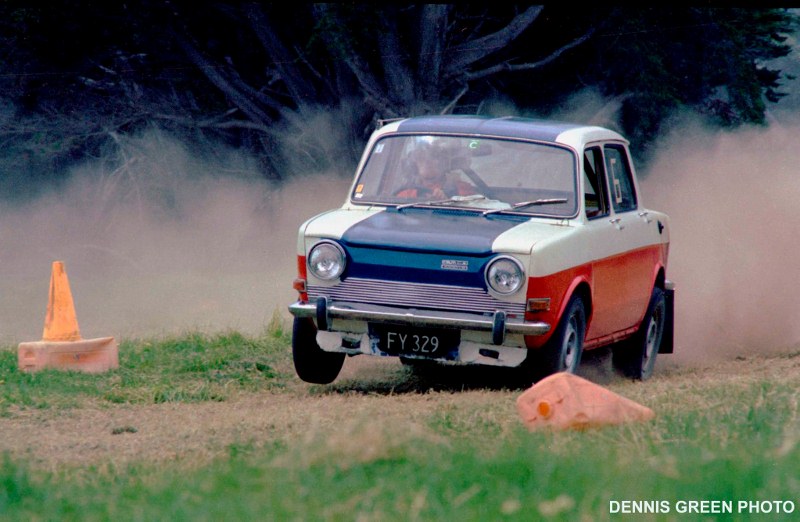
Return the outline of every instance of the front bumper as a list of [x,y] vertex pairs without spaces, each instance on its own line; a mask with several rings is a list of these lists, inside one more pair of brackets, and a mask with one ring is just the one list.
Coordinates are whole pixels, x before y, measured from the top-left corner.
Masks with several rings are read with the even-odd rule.
[[492,344],[502,345],[506,335],[513,334],[530,335],[534,336],[543,335],[550,331],[551,325],[544,322],[530,322],[518,317],[509,317],[504,311],[497,311],[490,315],[483,315],[471,313],[402,308],[341,301],[332,301],[324,297],[319,297],[315,303],[299,301],[289,306],[289,310],[296,318],[316,318],[317,328],[322,331],[336,331],[336,321],[359,321],[369,323],[392,323],[415,327],[454,328],[462,330],[481,332],[491,332]]

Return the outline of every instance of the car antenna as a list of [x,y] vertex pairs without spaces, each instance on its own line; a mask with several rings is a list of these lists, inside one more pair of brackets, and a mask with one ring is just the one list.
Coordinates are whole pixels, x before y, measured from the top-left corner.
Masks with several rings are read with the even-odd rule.
[[376,127],[378,129],[382,128],[386,124],[407,119],[404,117],[395,117],[397,118],[379,119],[377,120]]

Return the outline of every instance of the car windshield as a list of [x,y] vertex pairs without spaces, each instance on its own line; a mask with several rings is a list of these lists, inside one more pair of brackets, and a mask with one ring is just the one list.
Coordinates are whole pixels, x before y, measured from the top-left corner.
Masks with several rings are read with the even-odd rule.
[[375,144],[355,185],[351,198],[354,203],[397,205],[398,210],[418,206],[449,206],[480,210],[487,214],[502,213],[520,213],[556,217],[570,217],[576,215],[578,210],[576,165],[575,156],[570,149],[553,145],[504,139],[416,134],[385,136]]

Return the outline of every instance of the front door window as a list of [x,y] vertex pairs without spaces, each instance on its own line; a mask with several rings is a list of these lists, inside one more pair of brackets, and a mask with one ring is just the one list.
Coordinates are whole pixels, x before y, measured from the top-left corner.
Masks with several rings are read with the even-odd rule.
[[633,183],[632,175],[627,156],[623,148],[615,145],[606,145],[604,150],[605,154],[605,164],[611,192],[611,200],[615,212],[620,213],[637,209],[637,201]]

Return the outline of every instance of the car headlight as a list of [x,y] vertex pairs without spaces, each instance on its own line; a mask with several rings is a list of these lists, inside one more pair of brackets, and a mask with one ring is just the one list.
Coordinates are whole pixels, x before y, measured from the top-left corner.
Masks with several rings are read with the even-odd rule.
[[490,288],[496,292],[503,295],[509,295],[516,292],[524,286],[525,276],[524,270],[520,262],[513,258],[505,256],[500,256],[491,261],[486,270],[486,281]]
[[324,280],[332,280],[338,278],[344,272],[346,261],[345,251],[336,243],[329,241],[321,241],[312,247],[309,253],[308,260],[308,267],[312,274],[318,278]]

